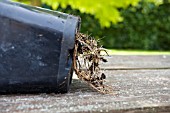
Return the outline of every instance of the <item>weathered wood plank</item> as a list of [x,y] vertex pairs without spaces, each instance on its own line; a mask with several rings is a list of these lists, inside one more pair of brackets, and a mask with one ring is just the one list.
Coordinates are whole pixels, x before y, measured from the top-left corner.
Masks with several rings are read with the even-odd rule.
[[[131,111],[134,113],[137,112],[144,113],[152,111],[157,111],[161,112],[166,111],[167,113],[170,112],[166,110],[170,108],[165,106],[170,106],[170,70],[166,69],[167,70],[107,70],[106,73],[108,75],[107,82],[109,84],[115,89],[115,95],[103,95],[96,92],[89,88],[85,83],[81,82],[77,79],[74,79],[72,85],[70,92],[67,94],[48,94],[26,95],[12,95],[0,96],[0,112],[10,112],[8,111],[15,112],[86,112],[90,111],[99,112],[110,112],[121,113],[123,109],[128,113]],[[134,109],[129,111],[128,109]]]
[[170,55],[160,55],[156,56],[142,55],[134,56],[136,55],[129,56],[125,55],[121,56],[123,55],[114,55],[116,56],[105,57],[109,60],[108,61],[107,63],[104,63],[100,66],[104,69],[142,69],[140,68],[145,69],[168,69],[166,68],[170,69]]

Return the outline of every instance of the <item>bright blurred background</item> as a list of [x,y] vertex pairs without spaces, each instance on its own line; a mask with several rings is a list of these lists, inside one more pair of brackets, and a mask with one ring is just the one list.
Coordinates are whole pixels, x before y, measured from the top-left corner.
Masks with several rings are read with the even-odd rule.
[[16,0],[25,3],[59,11],[75,15],[80,16],[82,20],[81,25],[81,32],[89,34],[93,36],[97,39],[100,39],[100,43],[106,48],[110,49],[123,50],[142,50],[147,51],[145,50],[158,51],[170,51],[170,0]]

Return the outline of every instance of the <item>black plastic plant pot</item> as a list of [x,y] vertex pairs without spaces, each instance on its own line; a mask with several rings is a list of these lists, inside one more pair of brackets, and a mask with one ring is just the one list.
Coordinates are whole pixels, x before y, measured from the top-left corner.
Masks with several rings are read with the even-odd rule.
[[63,13],[35,7],[31,6],[24,5],[19,3],[2,0],[0,0],[0,93],[53,93],[66,93],[69,89],[73,72],[72,67],[72,61],[73,51],[75,40],[75,36],[79,29],[80,19],[77,17]]

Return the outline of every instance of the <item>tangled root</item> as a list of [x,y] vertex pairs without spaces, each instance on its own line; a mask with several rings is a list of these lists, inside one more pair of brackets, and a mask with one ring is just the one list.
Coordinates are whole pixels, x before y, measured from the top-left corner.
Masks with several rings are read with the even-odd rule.
[[107,62],[107,60],[102,57],[101,52],[103,51],[107,54],[106,50],[103,48],[98,46],[97,41],[91,37],[90,36],[79,33],[76,36],[73,60],[73,67],[75,72],[80,80],[82,80],[86,82],[93,88],[99,92],[103,93],[104,94],[113,93],[113,92],[112,88],[104,84],[106,77],[106,75],[100,71],[99,62]]

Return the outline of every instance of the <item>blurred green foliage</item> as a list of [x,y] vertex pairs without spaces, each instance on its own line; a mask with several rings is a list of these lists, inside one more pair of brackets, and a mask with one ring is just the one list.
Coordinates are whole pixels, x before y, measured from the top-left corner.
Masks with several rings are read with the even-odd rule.
[[112,25],[110,29],[104,29],[103,33],[106,34],[105,36],[110,38],[104,38],[102,41],[103,45],[108,48],[129,49],[135,49],[156,50],[170,50],[170,4],[168,3],[162,4],[158,6],[155,5],[155,4],[142,1],[138,6],[134,7],[130,7],[126,10],[121,10],[121,13],[124,18],[124,21],[116,25]]
[[111,28],[105,28],[101,29],[99,21],[94,17],[95,16],[90,14],[82,13],[78,10],[73,10],[72,11],[71,6],[67,6],[67,8],[63,9],[63,8],[59,6],[57,10],[71,14],[78,15],[82,18],[82,23],[81,32],[90,34],[96,38],[101,39],[100,41],[103,46],[107,48],[124,49],[133,49],[154,50],[170,50],[170,4],[168,3],[164,3],[164,4],[160,2],[156,4],[154,3],[156,2],[148,2],[147,0],[143,0],[136,6],[131,6],[127,7],[127,9],[122,8],[120,9],[119,10],[122,15],[124,19],[125,20],[116,24],[111,24]]
[[123,19],[120,15],[118,8],[125,8],[130,5],[134,6],[138,4],[139,0],[105,0],[40,0],[43,2],[41,3],[47,4],[47,5],[52,7],[52,9],[56,10],[59,6],[64,9],[68,6],[69,6],[73,9],[78,10],[82,13],[90,14],[94,16],[97,20],[98,19],[101,26],[102,27],[110,27],[111,23],[115,23],[114,24],[118,22],[123,21]]
[[[93,5],[97,5],[97,1],[92,1],[86,0],[90,2],[89,4],[84,0],[84,5],[77,3],[76,2],[77,6],[73,6],[74,2],[73,0],[68,0],[68,1],[63,0],[63,4],[64,3],[68,5],[63,5],[61,0],[42,0],[43,4],[42,7],[53,9],[67,13],[71,14],[78,15],[82,18],[81,32],[90,34],[96,38],[99,39],[102,45],[107,48],[124,49],[134,49],[157,50],[170,50],[170,7],[169,0],[141,0],[138,4],[136,3],[140,0],[129,0],[130,2],[126,5],[117,5],[116,7],[112,5],[108,7],[108,5],[112,3],[111,1],[116,1],[115,4],[116,4],[117,0],[109,0],[109,3],[105,3],[105,4],[101,2],[102,6],[101,5],[102,10],[106,10],[107,14],[102,17],[103,15],[100,8],[100,10],[98,13],[99,16],[96,17],[96,13],[93,11]],[[114,7],[117,11],[119,16],[115,16],[115,15],[112,10],[108,10],[111,8],[109,7]],[[87,7],[91,7],[92,9],[84,9]],[[82,9],[78,5],[83,6]],[[104,23],[103,20],[99,18],[104,18]],[[94,6],[95,9],[98,6]],[[67,2],[72,1],[72,3]],[[113,20],[109,18],[114,18]],[[81,1],[82,2],[81,0],[77,0],[77,1]],[[59,1],[58,3],[55,1]],[[52,5],[56,4],[56,6]],[[102,1],[105,2],[107,1]],[[109,8],[104,8],[107,7]]]

